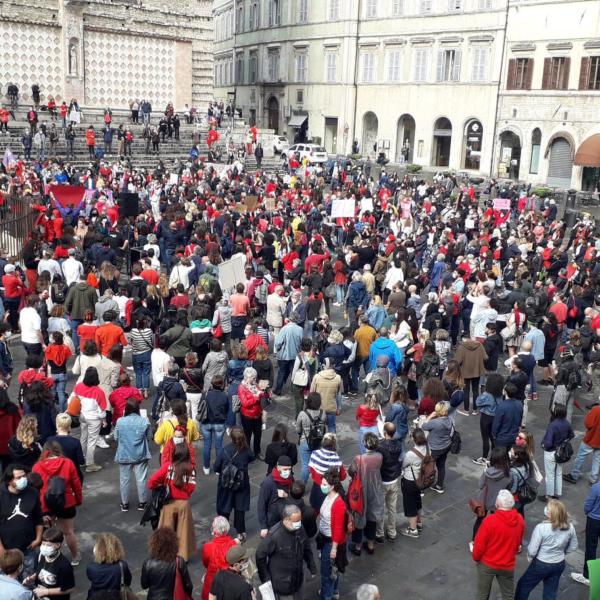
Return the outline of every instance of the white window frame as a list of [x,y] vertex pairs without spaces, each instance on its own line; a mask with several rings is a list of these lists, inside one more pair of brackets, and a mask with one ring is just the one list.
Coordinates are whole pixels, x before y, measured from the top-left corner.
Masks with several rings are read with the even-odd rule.
[[478,10],[489,10],[493,8],[493,0],[477,0],[477,6]]
[[392,3],[392,16],[396,17],[401,16],[403,15],[404,9],[404,0],[393,0]]
[[328,0],[328,19],[331,23],[337,21],[340,17],[340,0]]
[[372,19],[377,18],[378,8],[378,0],[366,0],[365,9],[365,18]]
[[306,83],[308,76],[308,55],[306,51],[302,51],[295,54],[294,67],[294,81],[297,83]]
[[300,24],[304,24],[308,22],[309,7],[308,4],[309,0],[298,0],[298,17],[297,22]]
[[402,81],[402,50],[398,48],[391,48],[386,53],[385,78],[385,82],[396,83]]
[[[249,53],[249,67],[248,71],[249,75],[249,84],[255,84],[259,79],[260,74],[259,71],[259,62],[257,53]],[[253,72],[253,64],[254,66],[254,75]]]
[[269,0],[268,11],[268,19],[269,27],[276,27],[281,25],[282,21],[282,0]]
[[490,47],[486,46],[473,46],[471,49],[471,81],[476,82],[483,82],[487,80],[488,66],[490,55]]
[[458,13],[462,12],[463,8],[463,0],[448,0],[448,12],[453,13]]
[[419,4],[419,14],[422,15],[427,15],[432,13],[432,4],[433,4],[432,0],[418,0]]
[[437,59],[436,78],[436,82],[455,82],[460,81],[461,59],[461,50],[457,48],[438,49]]
[[430,48],[415,48],[413,52],[413,62],[412,69],[413,67],[412,80],[415,82],[427,82],[429,78]]
[[366,83],[376,83],[377,79],[377,53],[373,50],[363,51],[361,55],[361,82]]
[[325,81],[328,83],[333,83],[337,82],[337,65],[339,56],[339,52],[336,50],[327,50],[325,53]]
[[281,71],[280,69],[281,57],[280,52],[277,48],[276,50],[268,50],[267,55],[267,74],[269,82],[277,82],[281,78],[280,75]]
[[249,30],[251,31],[256,30],[260,28],[260,13],[261,9],[260,0],[251,0],[250,9],[250,25]]

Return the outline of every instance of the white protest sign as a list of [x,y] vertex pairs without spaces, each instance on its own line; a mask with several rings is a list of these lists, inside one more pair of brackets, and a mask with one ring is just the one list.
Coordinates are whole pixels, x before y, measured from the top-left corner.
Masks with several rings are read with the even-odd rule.
[[218,273],[219,285],[223,291],[232,289],[239,283],[245,283],[246,280],[245,269],[246,258],[244,254],[239,253],[234,255],[230,260],[222,262],[218,266]]
[[332,203],[331,218],[351,218],[355,216],[355,200],[347,200],[335,199]]
[[373,206],[373,199],[371,198],[363,198],[360,203],[361,205],[361,212],[365,212],[367,211],[372,212],[374,207]]

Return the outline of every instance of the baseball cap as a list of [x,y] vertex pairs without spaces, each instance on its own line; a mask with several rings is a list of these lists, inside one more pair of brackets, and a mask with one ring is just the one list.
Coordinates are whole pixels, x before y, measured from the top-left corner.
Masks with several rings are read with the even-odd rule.
[[249,558],[249,554],[247,549],[242,545],[235,545],[228,550],[226,556],[227,561],[230,566],[243,561]]

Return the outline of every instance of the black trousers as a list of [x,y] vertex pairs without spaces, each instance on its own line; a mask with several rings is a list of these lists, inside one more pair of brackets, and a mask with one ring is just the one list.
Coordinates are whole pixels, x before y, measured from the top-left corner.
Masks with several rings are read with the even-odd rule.
[[470,397],[471,389],[473,394],[473,400],[475,403],[475,400],[479,394],[480,376],[475,378],[465,378],[464,383],[464,410],[468,412],[470,405]]
[[376,521],[371,521],[367,520],[364,529],[355,529],[352,533],[352,542],[359,547],[362,542],[363,538],[363,534],[367,541],[374,541],[376,536]]
[[[234,508],[233,510],[234,516],[233,524],[237,534],[245,533],[246,529],[245,522],[245,511],[240,511]],[[230,516],[230,513],[226,513],[219,515],[224,517],[229,520]]]
[[589,574],[587,565],[587,561],[596,559],[596,555],[598,543],[600,536],[600,520],[589,517],[588,516],[586,521],[585,542],[585,553],[583,574],[585,578],[589,578]]
[[431,455],[435,458],[437,471],[437,479],[436,484],[440,487],[444,488],[445,472],[445,467],[447,456],[451,447],[449,445],[446,449],[438,450],[431,450]]
[[494,417],[480,412],[480,430],[482,441],[482,452],[481,456],[487,459],[490,451],[490,446],[492,442],[492,426]]
[[253,436],[253,451],[255,456],[259,456],[261,449],[262,425],[262,418],[248,418],[241,415],[242,426],[248,445],[250,445],[251,439]]

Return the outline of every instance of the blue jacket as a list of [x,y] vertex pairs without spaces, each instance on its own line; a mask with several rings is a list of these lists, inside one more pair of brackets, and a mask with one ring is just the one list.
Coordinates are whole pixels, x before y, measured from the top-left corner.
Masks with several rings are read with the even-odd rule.
[[430,286],[432,290],[434,290],[439,287],[440,280],[445,269],[445,262],[436,261],[434,264],[430,274]]
[[114,432],[114,437],[118,444],[115,458],[115,462],[123,464],[134,464],[142,462],[151,458],[149,447],[149,442],[152,435],[150,422],[145,418],[134,413],[120,418],[117,422]]
[[498,399],[488,392],[485,392],[476,398],[476,405],[479,409],[481,413],[490,416],[494,416],[496,412],[496,408],[501,400]]
[[285,360],[290,361],[295,359],[300,350],[300,346],[303,336],[303,329],[295,323],[287,323],[280,331],[275,338],[274,348],[276,353],[277,360]]
[[584,512],[587,517],[600,521],[600,483],[595,483],[591,488],[589,493],[585,501],[584,506]]
[[392,404],[385,420],[394,424],[396,428],[395,439],[404,440],[409,431],[408,422],[408,409],[402,404],[397,402]]
[[369,320],[369,324],[377,331],[383,326],[384,321],[387,316],[387,312],[383,306],[372,306],[367,310],[366,314]]
[[541,444],[543,449],[548,452],[555,451],[563,441],[571,439],[575,436],[574,435],[571,425],[567,419],[554,419],[549,424]]
[[343,362],[350,356],[351,352],[349,348],[342,343],[337,344],[328,344],[320,357],[320,362],[324,362],[326,358],[330,359],[331,365],[338,373],[342,368]]
[[369,356],[370,366],[370,370],[374,370],[377,366],[377,357],[383,355],[387,355],[389,359],[388,367],[394,375],[402,364],[403,360],[403,352],[393,341],[386,337],[380,337],[371,344]]
[[523,408],[523,403],[516,399],[506,399],[497,406],[492,427],[492,435],[495,441],[495,445],[510,447],[514,442],[518,434],[522,420]]
[[347,308],[355,310],[360,306],[366,309],[369,305],[370,297],[366,289],[364,282],[360,281],[355,281],[350,284],[348,291],[347,304]]

